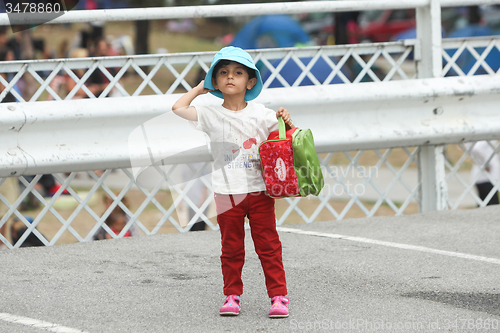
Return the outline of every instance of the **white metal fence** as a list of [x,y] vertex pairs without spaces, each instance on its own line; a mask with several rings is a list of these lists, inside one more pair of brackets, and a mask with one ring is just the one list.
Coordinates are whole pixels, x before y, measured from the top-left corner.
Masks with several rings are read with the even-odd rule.
[[[262,101],[274,106],[281,99],[286,104],[288,91],[297,95],[291,105],[296,123],[312,128],[318,142],[321,161],[327,184],[319,198],[287,199],[277,201],[278,223],[308,222],[353,217],[394,214],[399,215],[431,210],[486,205],[500,185],[497,179],[490,179],[495,186],[484,201],[477,196],[474,187],[475,179],[470,179],[468,171],[473,164],[484,170],[498,155],[499,145],[492,141],[490,157],[480,161],[472,155],[473,146],[464,145],[464,141],[500,138],[499,123],[491,107],[498,99],[498,68],[492,68],[486,59],[491,54],[500,52],[500,39],[493,37],[441,40],[436,21],[440,22],[438,1],[361,1],[313,2],[307,4],[307,11],[338,10],[376,8],[417,8],[418,39],[390,43],[255,50],[249,51],[260,67],[265,80]],[[0,65],[0,72],[9,74],[7,81],[0,77],[0,82],[7,87],[0,96],[1,101],[10,91],[22,104],[0,104],[0,136],[0,177],[36,174],[31,182],[20,176],[21,190],[15,201],[0,194],[0,203],[8,209],[0,221],[0,226],[13,216],[29,228],[14,245],[1,236],[7,247],[19,247],[32,233],[46,245],[74,241],[90,241],[101,226],[112,238],[123,237],[129,230],[149,235],[160,232],[187,231],[200,216],[214,230],[211,184],[203,177],[201,186],[209,189],[203,203],[194,203],[189,194],[190,183],[184,189],[171,180],[189,167],[194,174],[209,165],[209,154],[201,154],[195,164],[185,163],[172,166],[167,176],[151,190],[136,187],[122,135],[139,124],[163,113],[178,93],[189,90],[195,82],[199,71],[206,72],[215,51],[198,53],[5,62]],[[129,217],[126,228],[117,236],[103,221],[119,206]],[[101,95],[95,97],[85,84],[93,72],[100,72],[111,81]],[[14,88],[23,76],[31,76],[40,84],[34,95],[26,101]],[[52,173],[61,187],[50,197],[45,196],[38,183],[44,173]],[[78,83],[72,91],[63,94],[57,90],[57,78],[64,73]],[[418,79],[454,76],[469,77],[481,73],[464,88],[454,77],[424,81]],[[320,94],[350,94],[342,85],[352,85],[353,95],[342,102]],[[425,92],[425,84],[435,87],[450,85],[455,91],[442,91],[433,95]],[[103,101],[71,101],[79,89],[83,89],[89,98],[99,98]],[[352,130],[356,137],[328,135],[329,130]],[[319,96],[316,102],[306,98],[299,103],[300,95],[312,92]],[[475,59],[473,66],[465,71],[463,67],[464,56]],[[468,5],[467,1],[443,1],[441,6]],[[369,112],[369,105],[377,105],[388,112]],[[299,74],[291,77],[285,68],[300,68]],[[370,89],[371,97],[363,104],[363,89]],[[433,117],[443,115],[449,117],[438,126]],[[409,113],[401,114],[406,97]],[[367,118],[365,122],[356,122],[356,114]],[[477,112],[470,111],[478,96]],[[166,91],[160,86],[159,81],[168,82]],[[432,135],[425,131],[426,126],[438,134]],[[138,76],[139,85],[128,84]],[[376,87],[393,91],[378,93]],[[314,107],[316,112],[306,113],[307,107]],[[83,75],[77,76],[76,69],[84,69]],[[399,90],[399,82],[409,83]],[[265,7],[267,11],[275,12],[274,7]],[[189,216],[187,207],[191,207],[194,213]],[[101,202],[102,197],[111,199],[106,203]],[[413,123],[404,124],[405,116]],[[31,224],[25,215],[34,217]],[[393,129],[389,123],[396,118]],[[480,92],[483,85],[490,89]],[[395,101],[399,108],[390,105]]]

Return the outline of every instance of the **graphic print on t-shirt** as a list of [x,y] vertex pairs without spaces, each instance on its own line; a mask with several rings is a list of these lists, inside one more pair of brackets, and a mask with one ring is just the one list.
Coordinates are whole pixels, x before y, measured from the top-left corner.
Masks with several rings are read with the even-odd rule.
[[[257,121],[255,118],[251,118],[248,122],[244,122],[239,119],[225,117],[223,120],[223,135],[224,147],[229,150],[224,153],[224,161],[228,163],[227,168],[230,169],[242,168],[249,169],[261,167],[257,164],[259,163],[257,142],[258,130],[256,125]],[[234,144],[238,145],[240,151],[237,155],[235,149],[229,147],[234,147],[234,146]]]
[[251,138],[247,140],[243,143],[243,148],[246,149],[250,149],[253,145],[257,145],[257,141],[256,138]]

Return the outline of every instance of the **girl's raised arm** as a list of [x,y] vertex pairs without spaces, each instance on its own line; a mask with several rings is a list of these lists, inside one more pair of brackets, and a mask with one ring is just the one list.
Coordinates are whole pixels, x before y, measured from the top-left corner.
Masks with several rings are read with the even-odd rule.
[[177,115],[187,120],[194,121],[198,120],[196,108],[190,105],[195,98],[200,95],[208,93],[210,90],[203,87],[204,81],[202,81],[190,91],[183,95],[172,107],[172,111]]

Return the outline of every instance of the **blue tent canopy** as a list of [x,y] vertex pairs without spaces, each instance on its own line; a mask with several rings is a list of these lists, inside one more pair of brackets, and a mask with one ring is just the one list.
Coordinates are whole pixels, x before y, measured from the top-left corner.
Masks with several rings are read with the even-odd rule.
[[[267,15],[254,18],[244,26],[236,35],[231,45],[245,49],[268,48],[292,47],[298,44],[306,44],[311,42],[311,39],[299,23],[289,16],[285,15]],[[301,68],[290,58],[279,73],[291,86],[295,82],[302,72]],[[326,61],[320,58],[315,64],[310,71],[319,82],[323,83],[331,72],[332,70]],[[271,71],[260,61],[257,66],[261,72],[261,75],[264,82],[272,75]],[[300,86],[313,85],[313,83],[307,76],[301,81]],[[283,86],[277,78],[269,86],[270,88],[281,87]],[[278,66],[282,59],[277,59],[269,62],[275,67]],[[333,84],[343,82],[338,76],[335,76],[331,82]],[[299,58],[306,66],[310,62],[312,58]],[[336,63],[336,59],[330,58],[332,62]]]
[[[302,69],[290,58],[280,71],[280,75],[284,78],[289,85],[295,84],[294,83],[302,73]],[[310,70],[310,72],[319,82],[323,84],[332,71],[331,67],[326,62],[326,61],[320,57]],[[272,74],[271,71],[266,68],[261,70],[262,78],[263,82],[266,82]],[[306,75],[300,82],[299,86],[308,86],[314,84]],[[283,87],[283,85],[276,77],[269,86],[269,88],[274,88]],[[330,84],[335,84],[344,83],[338,75],[337,75],[331,80]],[[302,63],[307,66],[311,60],[311,56],[306,58],[300,58]],[[281,63],[281,58],[270,63],[276,68]],[[337,63],[334,59],[330,58],[333,63]]]
[[269,48],[274,47],[292,47],[298,43],[309,43],[311,39],[299,23],[287,15],[265,15],[256,17],[247,23],[236,35],[231,45],[245,49]]
[[[486,26],[476,25],[470,25],[452,32],[448,37],[452,38],[475,37],[484,36],[498,35],[498,32],[494,33],[492,29]],[[466,49],[461,54],[456,61],[457,64],[465,74],[468,74],[477,61],[475,57]],[[496,72],[500,69],[500,51],[494,47],[485,59],[485,61],[490,68]],[[481,64],[475,72],[475,75],[488,74],[488,73]],[[450,49],[446,51],[451,58],[454,55],[457,49]],[[484,53],[485,47],[476,47],[475,50],[480,54]],[[458,74],[452,69],[446,74],[449,76],[453,76]]]
[[[394,40],[396,41],[408,39],[416,39],[416,28],[410,28],[410,29],[403,31],[396,35],[395,34]],[[446,30],[442,29],[442,37],[444,37],[446,32],[444,31]]]

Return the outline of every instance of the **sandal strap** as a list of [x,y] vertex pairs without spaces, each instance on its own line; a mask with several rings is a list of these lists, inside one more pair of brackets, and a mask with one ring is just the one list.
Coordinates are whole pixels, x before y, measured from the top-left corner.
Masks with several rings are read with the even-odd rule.
[[284,296],[276,296],[271,299],[271,303],[274,303],[278,301],[282,303],[283,304],[289,304],[290,302],[288,298]]

